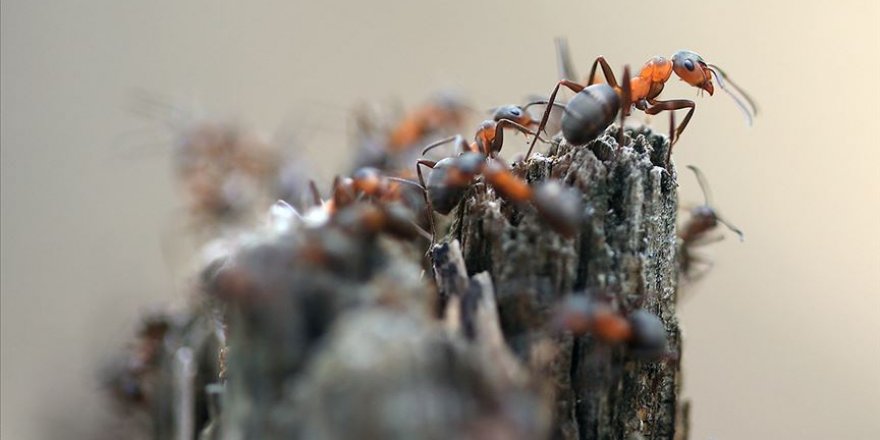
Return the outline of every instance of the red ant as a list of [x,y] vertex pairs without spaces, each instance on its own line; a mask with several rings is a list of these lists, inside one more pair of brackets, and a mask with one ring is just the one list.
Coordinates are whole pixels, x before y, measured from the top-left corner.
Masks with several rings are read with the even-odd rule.
[[[558,183],[549,182],[534,190],[524,181],[514,175],[506,164],[495,157],[503,146],[503,128],[510,127],[539,138],[538,134],[511,119],[485,120],[477,130],[474,142],[469,144],[459,135],[435,142],[425,147],[422,153],[426,154],[430,150],[453,141],[460,150],[460,155],[436,161],[421,159],[416,162],[416,171],[430,210],[445,215],[460,203],[466,191],[477,176],[481,175],[504,199],[516,203],[532,202],[540,214],[556,231],[565,236],[572,236],[575,232],[580,220],[579,197],[563,189]],[[421,166],[432,168],[426,180],[422,173]],[[502,107],[508,111],[515,106]],[[496,112],[496,117],[503,113]]]
[[741,241],[745,238],[742,231],[723,219],[712,206],[709,186],[702,172],[695,166],[687,165],[694,172],[704,195],[704,204],[690,209],[691,217],[684,225],[678,235],[680,240],[679,251],[680,270],[685,277],[689,279],[699,278],[693,272],[693,262],[701,261],[708,263],[705,259],[691,252],[694,247],[711,243],[723,239],[723,235],[708,239],[708,232],[714,230],[720,223],[738,235]]
[[[312,211],[307,212],[308,221],[321,224],[329,220],[334,220],[350,229],[361,229],[371,232],[386,232],[398,238],[411,239],[420,235],[430,240],[434,237],[417,225],[415,215],[412,210],[404,205],[401,182],[422,189],[417,183],[408,180],[383,175],[375,168],[366,167],[356,170],[352,177],[336,178],[333,183],[330,200],[323,201],[313,181],[310,185],[315,205]],[[364,203],[355,209],[350,209],[342,219],[337,215],[361,201],[372,201],[376,203]]]
[[657,315],[641,308],[624,315],[614,310],[609,304],[587,298],[585,295],[570,295],[557,309],[555,318],[557,327],[570,332],[575,336],[591,335],[598,340],[610,345],[626,344],[636,356],[648,358],[656,358],[668,356],[667,337],[665,326]]
[[403,118],[390,132],[388,143],[388,149],[392,151],[401,151],[423,139],[426,135],[444,128],[461,126],[468,108],[460,99],[453,95],[442,95],[406,114]]
[[119,361],[119,364],[109,367],[105,381],[115,397],[125,404],[142,405],[147,405],[152,397],[152,387],[150,382],[160,367],[164,339],[171,329],[173,323],[172,317],[162,313],[156,313],[144,317],[137,335],[137,341]]
[[[621,110],[621,129],[618,140],[623,138],[623,119],[631,113],[632,106],[650,115],[687,108],[687,114],[670,139],[670,150],[688,124],[695,110],[695,102],[682,99],[662,101],[657,99],[673,72],[681,79],[693,86],[712,94],[714,93],[713,74],[721,88],[731,96],[745,115],[749,124],[757,113],[757,108],[753,100],[726,75],[718,66],[706,63],[697,53],[684,50],[677,52],[669,59],[659,56],[649,59],[636,77],[630,78],[628,65],[624,67],[622,83],[618,83],[611,68],[604,57],[600,56],[593,63],[587,84],[581,85],[569,79],[561,79],[552,91],[538,129],[539,133],[543,130],[560,87],[564,86],[576,93],[575,97],[564,106],[565,110],[562,119],[563,136],[573,145],[583,145],[594,139],[610,125],[618,111]],[[597,66],[601,68],[608,84],[594,84]],[[559,65],[566,66],[563,71],[570,70],[567,54],[563,54]],[[728,89],[727,83],[740,95],[742,99]],[[560,47],[559,39],[557,45],[560,52],[567,50],[567,46]],[[534,139],[525,158],[530,155],[535,143]]]

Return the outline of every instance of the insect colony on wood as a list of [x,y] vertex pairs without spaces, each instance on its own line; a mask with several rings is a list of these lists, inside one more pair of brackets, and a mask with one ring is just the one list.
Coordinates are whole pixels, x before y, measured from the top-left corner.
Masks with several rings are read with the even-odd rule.
[[[653,164],[669,176],[673,173],[670,153],[695,114],[696,102],[684,99],[659,100],[659,96],[673,74],[686,83],[712,95],[716,84],[733,98],[750,123],[757,111],[754,101],[720,69],[689,50],[678,51],[669,58],[651,57],[635,75],[624,65],[620,83],[605,58],[597,56],[584,83],[577,82],[565,40],[556,41],[560,78],[547,98],[532,100],[524,105],[503,105],[493,109],[491,118],[476,125],[472,142],[465,138],[472,109],[459,98],[443,94],[387,123],[377,122],[364,112],[356,113],[358,139],[356,161],[349,176],[337,175],[325,196],[320,189],[328,186],[302,178],[283,186],[283,173],[293,161],[282,159],[278,152],[231,128],[209,124],[187,131],[175,156],[177,175],[191,201],[189,211],[207,223],[233,221],[262,200],[247,193],[256,187],[272,189],[262,197],[280,194],[293,195],[296,200],[279,200],[271,208],[267,224],[255,234],[252,225],[244,222],[238,232],[205,246],[212,251],[203,272],[202,288],[215,300],[235,304],[255,304],[278,287],[267,285],[267,279],[293,283],[286,275],[292,264],[355,279],[368,279],[382,263],[371,259],[384,258],[374,242],[387,238],[410,244],[419,257],[444,237],[443,216],[462,215],[468,197],[478,191],[496,193],[513,221],[519,211],[534,210],[543,221],[542,228],[556,233],[563,240],[574,239],[582,229],[592,203],[584,193],[560,178],[531,182],[523,163],[549,159],[560,142],[588,151],[602,134],[616,139],[618,149],[628,148],[624,122],[634,108],[650,116],[666,111],[671,115],[664,159]],[[678,356],[667,349],[667,330],[657,312],[640,307],[631,307],[583,292],[561,295],[551,321],[544,323],[547,332],[564,332],[624,351],[635,358],[658,361]],[[156,354],[167,342],[160,341],[176,328],[163,322],[161,327],[147,323],[129,357],[129,366],[116,370],[110,381],[117,396],[134,406],[150,402],[153,384],[146,380],[157,367]],[[693,248],[714,240],[708,235],[721,223],[742,238],[742,232],[723,219],[713,207],[704,175],[692,165],[706,202],[691,210],[691,216],[678,231],[677,272],[687,281],[703,275],[695,267],[706,262]],[[508,129],[531,139],[526,155],[511,163],[500,156]],[[302,300],[319,314],[339,305]],[[552,144],[549,155],[532,155],[538,141]],[[576,93],[567,103],[557,97],[562,86]],[[396,304],[403,300],[390,293],[381,295],[382,304]],[[560,133],[547,132],[555,109]],[[454,151],[439,158],[428,156],[451,144]],[[676,125],[674,111],[687,110],[682,122]],[[601,68],[606,83],[597,83],[597,68]],[[545,107],[537,119],[529,109]],[[608,129],[619,118],[619,127]],[[219,333],[228,332],[222,324]]]

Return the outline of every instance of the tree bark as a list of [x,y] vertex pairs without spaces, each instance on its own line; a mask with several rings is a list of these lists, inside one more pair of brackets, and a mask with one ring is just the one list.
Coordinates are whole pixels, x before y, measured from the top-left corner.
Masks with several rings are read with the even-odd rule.
[[[514,167],[514,172],[534,183],[554,178],[583,192],[584,220],[577,235],[565,239],[545,226],[533,207],[509,204],[481,182],[474,186],[459,210],[447,238],[460,241],[468,273],[488,272],[494,282],[501,324],[506,341],[520,359],[528,364],[542,345],[555,307],[567,295],[583,295],[610,302],[623,313],[641,308],[657,314],[665,325],[670,352],[680,353],[681,341],[675,310],[677,278],[676,255],[676,225],[677,203],[675,170],[666,160],[669,146],[665,138],[646,131],[628,132],[626,147],[617,149],[613,127],[601,138],[584,147],[572,147],[559,137],[546,155],[537,155]],[[613,347],[591,338],[558,334],[552,337],[559,351],[547,369],[555,391],[555,438],[573,439],[674,438],[681,376],[678,355],[664,361],[644,360],[630,355],[624,347]]]

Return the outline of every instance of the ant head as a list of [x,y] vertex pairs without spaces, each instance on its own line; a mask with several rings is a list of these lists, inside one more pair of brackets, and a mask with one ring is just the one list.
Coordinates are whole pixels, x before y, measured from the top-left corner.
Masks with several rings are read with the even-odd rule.
[[667,343],[667,332],[664,324],[657,315],[646,310],[642,309],[638,309],[629,315],[628,319],[632,330],[632,337],[630,341],[630,346],[633,355],[640,358],[647,359],[655,359],[661,357],[668,352]]
[[690,222],[696,226],[701,230],[707,231],[718,226],[718,216],[714,209],[708,205],[698,205],[690,210],[691,217]]
[[673,68],[676,75],[689,84],[706,91],[711,95],[714,93],[714,86],[712,80],[712,72],[699,54],[691,51],[683,50],[677,52],[672,56]]
[[514,121],[518,122],[528,115],[520,106],[514,105],[508,105],[499,107],[494,111],[492,119],[497,122],[505,119]]
[[711,196],[708,183],[699,168],[692,165],[686,166],[693,171],[699,183],[704,195],[705,200],[703,205],[693,208],[691,212],[694,221],[698,222],[704,228],[708,230],[717,226],[718,223],[724,224],[729,229],[738,235],[741,241],[745,238],[742,231],[722,218],[712,206]]

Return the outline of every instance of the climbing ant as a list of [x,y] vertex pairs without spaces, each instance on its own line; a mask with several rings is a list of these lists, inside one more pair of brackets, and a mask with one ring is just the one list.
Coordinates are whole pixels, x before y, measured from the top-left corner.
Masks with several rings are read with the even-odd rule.
[[711,201],[711,195],[707,181],[701,171],[693,165],[687,165],[694,172],[704,195],[704,204],[690,209],[691,216],[678,235],[679,241],[679,265],[681,273],[688,279],[699,278],[693,272],[693,263],[700,261],[709,263],[706,259],[692,253],[693,248],[720,240],[724,236],[717,236],[713,238],[708,238],[708,233],[716,228],[719,222],[738,235],[741,241],[745,238],[742,231],[723,219],[713,207]]
[[[485,120],[477,130],[474,142],[469,144],[459,135],[432,143],[424,148],[423,155],[429,151],[452,141],[461,150],[458,156],[448,157],[438,161],[419,159],[416,164],[416,170],[420,184],[424,189],[425,200],[431,210],[446,215],[459,204],[470,185],[478,175],[482,175],[487,183],[491,186],[506,200],[516,203],[532,202],[540,214],[556,231],[565,236],[571,236],[575,233],[580,220],[580,202],[578,197],[555,182],[546,182],[534,191],[528,183],[515,176],[506,163],[496,158],[503,145],[503,128],[508,127],[514,128],[523,133],[539,137],[536,133],[511,119]],[[422,165],[431,169],[426,180],[422,172]]]
[[[538,129],[539,133],[543,130],[560,87],[564,86],[577,94],[565,107],[562,122],[563,135],[572,145],[583,145],[595,138],[613,121],[617,112],[621,110],[621,128],[619,140],[623,138],[622,130],[624,117],[630,114],[633,106],[651,116],[662,112],[688,108],[688,112],[670,139],[670,150],[688,124],[695,110],[695,102],[682,99],[662,101],[656,99],[673,73],[689,84],[712,95],[714,91],[713,75],[721,88],[731,96],[747,118],[747,123],[751,125],[752,117],[757,114],[757,108],[753,100],[726,75],[718,66],[706,63],[697,53],[683,50],[677,52],[669,59],[658,56],[647,61],[636,77],[630,78],[628,66],[625,66],[621,84],[618,83],[611,68],[604,57],[600,56],[593,62],[586,86],[569,79],[561,79],[552,91]],[[597,66],[601,67],[607,83],[594,84]],[[570,65],[563,54],[559,65],[568,66],[562,71],[570,71]],[[557,39],[558,52],[563,52],[568,48]],[[727,83],[740,95],[742,99],[728,89]],[[528,157],[535,144],[534,139],[525,158]]]
[[412,239],[420,235],[430,240],[433,236],[419,227],[413,210],[405,206],[401,183],[412,185],[422,190],[421,186],[408,180],[382,175],[378,169],[365,167],[355,171],[351,177],[336,177],[333,183],[330,200],[323,201],[316,186],[312,182],[310,186],[316,206],[304,216],[313,223],[322,224],[331,220],[335,221],[348,229],[357,229],[369,232],[385,232],[402,239]]
[[608,303],[591,299],[584,295],[570,295],[558,307],[555,314],[555,324],[557,328],[570,332],[575,336],[591,335],[597,340],[610,345],[626,344],[634,355],[645,358],[661,358],[669,355],[667,345],[667,333],[663,323],[656,314],[640,308],[626,314],[614,310]]

